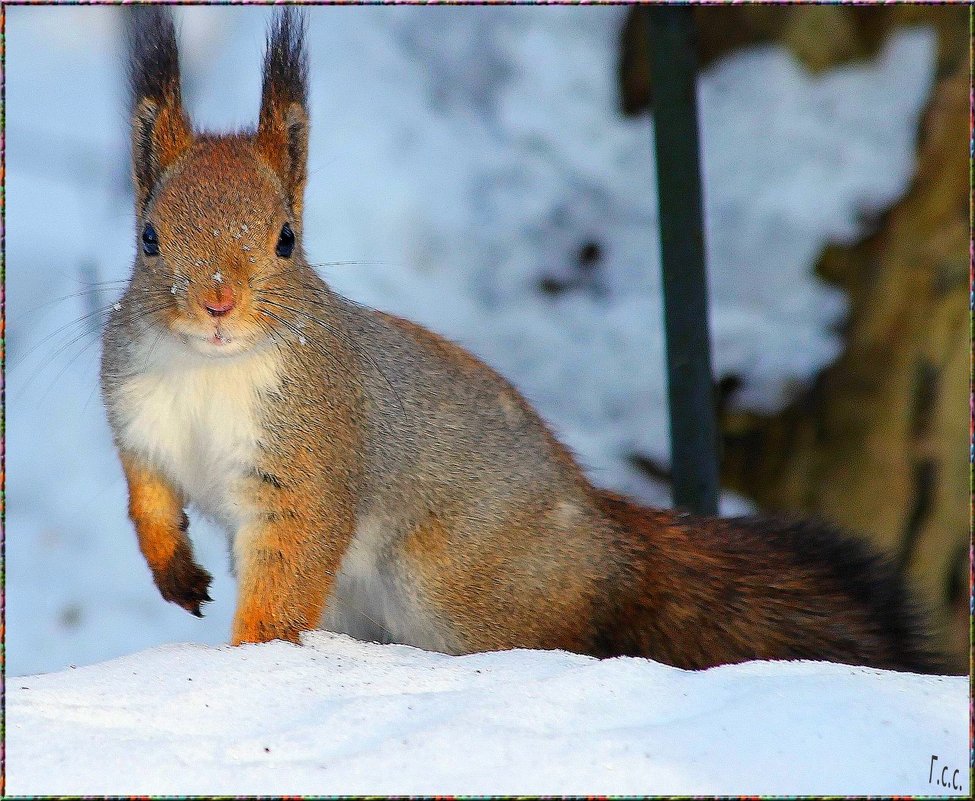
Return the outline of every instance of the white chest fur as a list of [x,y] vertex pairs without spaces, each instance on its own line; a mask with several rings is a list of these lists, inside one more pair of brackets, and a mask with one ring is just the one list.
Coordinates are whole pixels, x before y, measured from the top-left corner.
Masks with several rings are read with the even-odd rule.
[[165,337],[150,350],[144,369],[124,381],[113,398],[121,423],[120,437],[124,447],[142,456],[181,491],[202,512],[233,534],[246,520],[250,512],[241,485],[243,476],[253,474],[261,432],[261,409],[268,393],[279,383],[279,361],[273,349],[222,359],[204,357],[187,351],[180,344]]

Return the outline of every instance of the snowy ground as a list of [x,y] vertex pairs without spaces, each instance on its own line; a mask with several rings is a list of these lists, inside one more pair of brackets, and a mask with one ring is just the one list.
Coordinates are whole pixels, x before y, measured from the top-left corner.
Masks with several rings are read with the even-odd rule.
[[7,792],[11,794],[105,794],[120,795],[404,793],[409,794],[531,794],[966,795],[968,787],[968,681],[962,677],[928,677],[812,662],[752,663],[690,673],[641,659],[598,660],[559,652],[514,651],[453,657],[403,647],[359,643],[339,635],[314,633],[301,648],[281,643],[235,649],[187,645],[164,646],[90,667],[12,680],[7,689]]
[[[668,452],[651,129],[648,119],[626,120],[615,111],[615,45],[623,8],[384,8],[314,8],[310,13],[313,69],[311,171],[306,208],[307,249],[334,287],[360,301],[403,314],[461,341],[516,382],[579,455],[595,482],[666,504],[667,488],[649,482],[631,464],[636,453],[666,465]],[[13,7],[6,14],[6,227],[7,354],[6,667],[13,676],[90,663],[167,642],[222,643],[227,637],[234,594],[222,538],[193,519],[191,527],[202,562],[217,576],[207,618],[200,622],[157,597],[125,516],[124,487],[96,389],[98,309],[112,304],[118,283],[93,292],[82,282],[124,280],[133,249],[125,116],[122,112],[118,8]],[[916,28],[897,35],[876,59],[813,77],[778,47],[752,49],[715,64],[701,77],[701,95],[716,372],[743,380],[737,403],[762,411],[777,408],[839,352],[844,298],[814,278],[812,265],[827,242],[855,240],[903,192],[912,173],[917,119],[933,80],[934,37]],[[267,8],[180,7],[188,104],[198,124],[213,128],[249,124],[257,115],[260,58]],[[601,254],[591,275],[579,269],[579,252],[591,241]],[[546,279],[573,287],[553,298],[537,288]],[[725,509],[743,507],[726,495]]]

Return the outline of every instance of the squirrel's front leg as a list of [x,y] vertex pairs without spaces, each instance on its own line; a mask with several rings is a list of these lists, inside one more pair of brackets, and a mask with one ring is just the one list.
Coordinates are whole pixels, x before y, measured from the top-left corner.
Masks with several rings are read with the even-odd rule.
[[276,638],[298,643],[300,632],[316,627],[333,586],[342,556],[352,536],[353,526],[350,516],[322,513],[297,512],[293,508],[283,509],[279,506],[277,511],[263,513],[259,522],[252,523],[239,532],[234,546],[238,572],[238,602],[232,629],[231,644],[266,642]]
[[186,534],[188,523],[183,507],[183,498],[159,473],[135,456],[123,453],[121,459],[129,490],[129,515],[135,526],[140,548],[151,570],[154,580],[164,599],[178,605],[198,617],[202,617],[200,605],[211,600],[208,591],[211,575],[195,563],[190,542]]

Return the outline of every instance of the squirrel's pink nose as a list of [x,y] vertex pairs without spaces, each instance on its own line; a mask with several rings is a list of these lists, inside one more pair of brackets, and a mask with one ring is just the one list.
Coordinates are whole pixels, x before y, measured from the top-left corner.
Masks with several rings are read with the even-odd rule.
[[211,316],[218,317],[222,316],[228,313],[233,309],[234,305],[233,300],[229,300],[218,303],[206,303],[205,307],[207,311]]
[[234,307],[235,303],[232,291],[228,288],[222,287],[216,299],[208,300],[204,302],[204,306],[209,314],[214,317],[220,317],[225,315],[231,311]]

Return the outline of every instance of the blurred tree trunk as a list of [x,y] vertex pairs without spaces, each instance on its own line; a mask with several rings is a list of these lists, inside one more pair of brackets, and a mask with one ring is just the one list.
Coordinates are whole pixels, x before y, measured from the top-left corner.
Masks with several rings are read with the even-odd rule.
[[820,273],[848,290],[851,305],[846,352],[821,375],[810,393],[773,418],[725,414],[722,424],[725,452],[723,476],[726,485],[755,499],[765,509],[811,512],[855,531],[864,532],[898,559],[934,613],[936,626],[960,669],[968,664],[969,421],[970,331],[968,277],[968,65],[940,83],[925,120],[916,178],[910,192],[886,215],[876,234],[853,248],[829,248],[819,264]]
[[[742,45],[775,40],[790,48],[811,70],[874,53],[898,24],[925,22],[938,30],[938,81],[920,129],[917,174],[907,194],[882,217],[874,233],[855,247],[828,247],[816,268],[822,277],[846,289],[851,303],[844,353],[801,398],[774,417],[722,412],[723,485],[751,497],[765,510],[815,515],[866,535],[898,561],[933,614],[935,628],[956,669],[967,672],[969,655],[969,553],[971,510],[969,447],[971,340],[969,301],[969,118],[968,9],[963,7],[742,6],[725,8],[697,7],[702,64]],[[633,15],[624,33],[620,77],[624,110],[637,112],[645,100],[627,88],[642,69],[644,82],[651,77],[630,37],[639,20]]]

